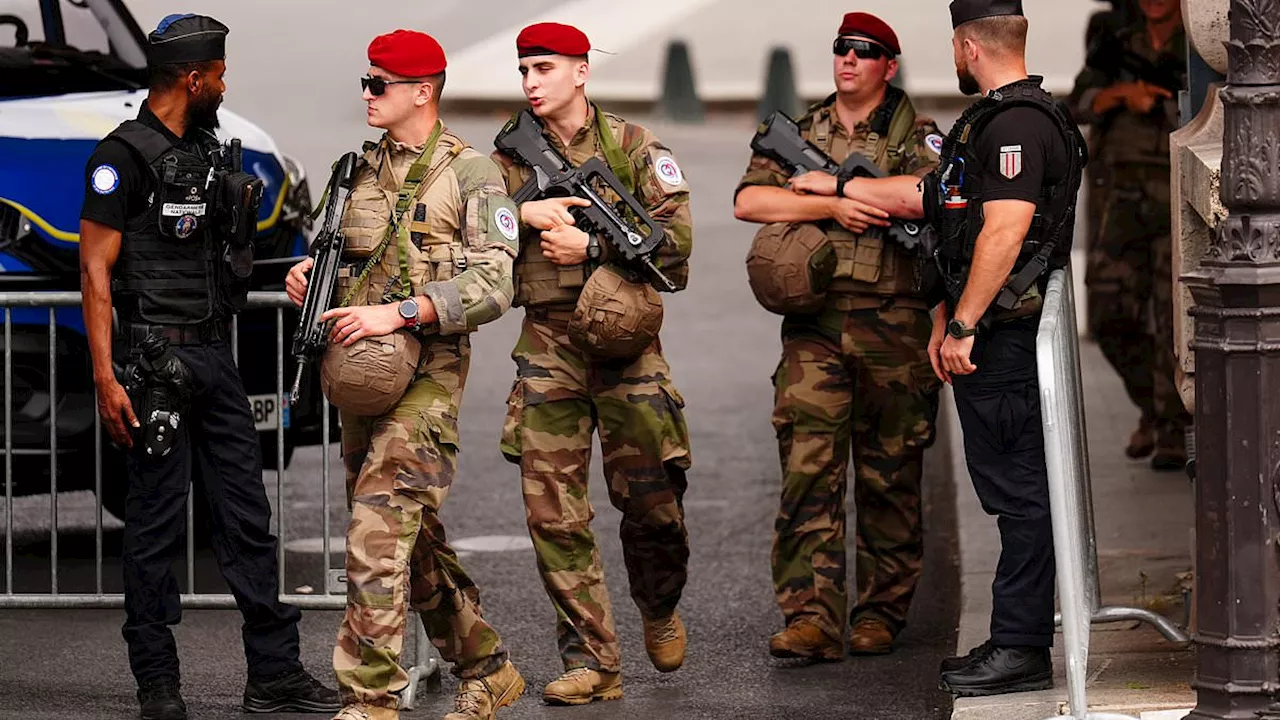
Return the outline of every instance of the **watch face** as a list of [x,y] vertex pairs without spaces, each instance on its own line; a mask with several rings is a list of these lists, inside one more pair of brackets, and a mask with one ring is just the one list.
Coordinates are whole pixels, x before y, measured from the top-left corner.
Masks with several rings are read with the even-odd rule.
[[419,309],[416,300],[408,299],[401,302],[399,306],[399,312],[401,317],[411,322],[417,319]]

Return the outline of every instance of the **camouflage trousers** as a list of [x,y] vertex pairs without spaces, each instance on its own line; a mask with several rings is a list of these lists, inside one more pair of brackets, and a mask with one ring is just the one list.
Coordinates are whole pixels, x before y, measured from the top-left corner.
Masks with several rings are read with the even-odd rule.
[[609,499],[622,514],[620,533],[632,598],[645,618],[663,618],[674,612],[686,581],[689,550],[682,503],[691,458],[682,400],[669,379],[669,369],[657,342],[635,360],[607,361],[589,359],[569,342],[567,332],[568,313],[534,308],[527,311],[522,334],[512,354],[518,368],[500,448],[509,461],[520,464],[526,516],[544,586],[556,610],[558,646],[566,669],[585,667],[610,672],[620,671],[620,648],[598,548],[590,524],[595,514],[588,497],[588,475],[593,434],[598,428]]
[[922,456],[933,441],[940,383],[932,371],[926,350],[932,325],[927,310],[889,304],[878,308],[845,311],[829,310],[813,317],[787,317],[782,330],[783,354],[774,377],[775,399],[773,422],[778,437],[782,471],[781,505],[775,524],[772,565],[777,602],[788,625],[800,618],[815,623],[834,640],[842,638],[846,609],[846,495],[849,458],[854,459],[857,600],[849,622],[868,617],[883,620],[896,632],[902,628],[921,571],[923,548],[921,501]]
[[1176,389],[1173,341],[1173,293],[1169,170],[1158,166],[1115,169],[1096,240],[1091,246],[1086,276],[1089,329],[1103,353],[1122,378],[1129,398],[1141,409],[1144,420],[1153,423],[1161,434],[1179,438],[1191,420]]
[[469,363],[470,350],[467,338],[451,338],[424,344],[422,363],[405,396],[389,414],[377,418],[342,414],[342,448],[351,518],[346,537],[347,607],[338,635],[333,660],[343,702],[395,708],[409,678],[400,662],[409,610],[417,611],[431,640],[445,660],[455,664],[453,673],[464,678],[482,677],[496,671],[508,658],[497,632],[483,619],[478,590],[449,546],[438,515],[454,477],[458,449],[457,411]]

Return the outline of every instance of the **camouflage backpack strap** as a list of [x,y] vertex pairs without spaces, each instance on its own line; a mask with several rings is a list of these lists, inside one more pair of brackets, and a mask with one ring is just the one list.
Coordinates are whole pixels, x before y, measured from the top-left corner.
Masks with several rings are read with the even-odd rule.
[[601,149],[611,170],[619,179],[628,192],[635,194],[635,174],[630,160],[621,147],[617,138],[609,126],[604,112],[592,102],[592,107],[595,112],[595,122]]
[[831,151],[832,129],[831,113],[822,111],[835,103],[836,95],[833,93],[822,101],[810,106],[796,123],[802,127],[807,120],[809,124],[809,139],[818,147],[829,155]]
[[400,276],[400,287],[396,297],[403,299],[412,295],[412,286],[408,263],[408,229],[400,225],[400,219],[420,193],[430,186],[432,180],[466,148],[464,144],[457,145],[437,163],[432,165],[431,161],[444,130],[442,122],[438,121],[426,143],[423,152],[410,168],[400,189],[396,205],[383,239],[366,262],[356,281],[343,299],[341,305],[346,307],[363,286],[372,270],[380,262],[393,237],[397,239]]
[[917,115],[913,103],[903,94],[888,123],[882,139],[882,144],[877,150],[875,161],[889,172],[896,170],[903,154],[903,149],[915,132],[915,126]]

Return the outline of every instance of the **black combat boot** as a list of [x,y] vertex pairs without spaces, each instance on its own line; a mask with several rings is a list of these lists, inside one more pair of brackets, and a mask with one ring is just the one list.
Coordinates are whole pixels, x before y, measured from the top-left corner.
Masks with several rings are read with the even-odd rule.
[[961,669],[962,668],[989,652],[993,648],[992,641],[988,640],[970,650],[969,653],[963,656],[957,656],[944,659],[940,664],[940,672],[945,673]]
[[1048,689],[1052,687],[1053,673],[1049,647],[1006,647],[994,646],[961,668],[941,673],[940,688],[960,697],[973,697]]
[[137,697],[140,704],[140,720],[187,720],[187,710],[179,689],[179,683],[175,680],[142,684],[137,691]]
[[335,713],[342,708],[337,691],[327,688],[301,668],[276,675],[263,677],[250,677],[246,685],[242,707],[245,712],[258,713],[294,712],[305,713]]

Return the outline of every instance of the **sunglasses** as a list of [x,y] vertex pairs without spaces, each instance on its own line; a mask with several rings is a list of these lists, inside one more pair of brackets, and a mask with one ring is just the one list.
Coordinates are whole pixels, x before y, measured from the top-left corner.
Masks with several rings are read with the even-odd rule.
[[368,90],[373,96],[382,96],[386,91],[388,85],[405,84],[418,84],[422,82],[418,80],[410,80],[394,81],[376,77],[366,76],[360,79],[362,90]]
[[893,57],[892,53],[885,48],[869,40],[843,37],[837,37],[833,44],[833,51],[835,55],[844,57],[852,50],[858,59],[874,60],[884,57]]

